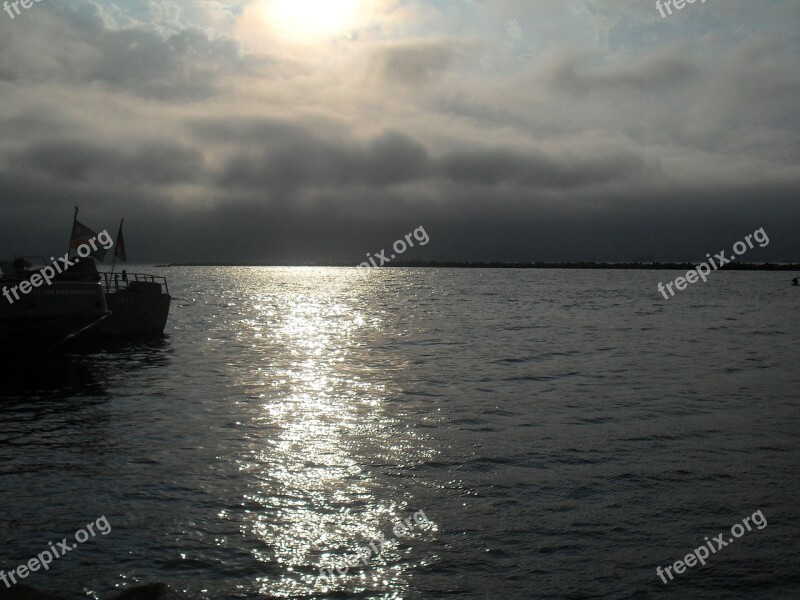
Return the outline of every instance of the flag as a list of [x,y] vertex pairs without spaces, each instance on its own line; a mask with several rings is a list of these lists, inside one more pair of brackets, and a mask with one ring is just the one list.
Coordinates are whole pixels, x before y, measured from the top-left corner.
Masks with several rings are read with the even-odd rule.
[[121,221],[118,234],[114,251],[115,260],[118,259],[127,262],[127,258],[125,244],[123,236],[123,231],[122,229],[124,220]]
[[[89,245],[90,240],[96,239],[97,234],[91,229],[75,219],[73,225],[70,243],[70,251],[75,250],[84,245]],[[107,253],[106,249],[99,246],[97,250],[91,252],[89,255],[99,262],[103,261]]]
[[75,219],[70,242],[70,250],[76,250],[80,245],[88,244],[90,240],[96,236],[95,232]]

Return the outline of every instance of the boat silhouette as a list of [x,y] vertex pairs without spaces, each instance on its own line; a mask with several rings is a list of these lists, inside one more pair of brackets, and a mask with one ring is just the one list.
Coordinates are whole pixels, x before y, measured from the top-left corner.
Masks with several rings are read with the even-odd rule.
[[[98,252],[90,259],[74,264],[58,277],[67,280],[87,280],[97,282],[102,286],[107,307],[111,314],[81,334],[82,338],[105,338],[162,335],[164,331],[170,310],[171,298],[166,278],[149,274],[121,272],[114,273],[117,259],[127,262],[126,246],[123,236],[124,218],[120,223],[113,254],[114,258],[110,272],[102,272],[97,270],[97,262],[102,263],[106,252]],[[78,207],[76,207],[69,248],[74,249],[88,237],[98,235],[78,221]]]
[[13,355],[22,352],[51,350],[80,335],[110,316],[103,288],[98,281],[64,280],[54,279],[49,285],[31,286],[31,279],[38,275],[41,281],[41,269],[33,267],[27,258],[19,258],[13,261],[0,261],[0,289],[5,291],[15,289],[27,282],[31,290],[10,301],[12,291],[0,299],[0,352],[5,355]]

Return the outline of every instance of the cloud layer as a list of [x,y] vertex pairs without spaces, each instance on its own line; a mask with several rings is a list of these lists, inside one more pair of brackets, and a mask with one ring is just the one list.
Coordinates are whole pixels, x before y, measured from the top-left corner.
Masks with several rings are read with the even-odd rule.
[[0,256],[54,253],[68,230],[72,204],[79,203],[86,223],[103,229],[125,216],[132,258],[143,261],[358,262],[365,252],[386,246],[412,228],[424,224],[432,242],[411,258],[459,260],[637,260],[701,258],[764,226],[772,242],[752,260],[795,260],[800,183],[799,68],[798,4],[790,0],[754,5],[744,0],[692,5],[665,20],[650,5],[634,6],[621,0],[513,1],[442,3],[363,0],[358,19],[340,33],[289,41],[270,29],[268,2],[145,2],[130,10],[122,2],[70,0],[38,4],[13,19],[0,12]]

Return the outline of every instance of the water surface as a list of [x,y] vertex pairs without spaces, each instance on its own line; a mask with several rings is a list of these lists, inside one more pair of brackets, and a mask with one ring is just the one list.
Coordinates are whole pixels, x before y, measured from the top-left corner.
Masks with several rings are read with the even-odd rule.
[[[797,598],[800,592],[798,571],[800,430],[798,348],[800,293],[783,273],[720,273],[665,302],[655,286],[679,273],[643,271],[225,268],[164,268],[175,300],[165,340],[74,350],[26,369],[6,369],[0,389],[1,566],[8,571],[104,514],[112,527],[25,581],[44,590],[86,590],[105,600],[119,587],[160,580],[197,598]],[[769,525],[754,530],[665,586],[655,572],[759,509]],[[381,535],[388,540],[382,551],[327,584],[317,578],[320,568],[333,566]],[[395,523],[422,511],[428,520],[398,540],[391,531]]]

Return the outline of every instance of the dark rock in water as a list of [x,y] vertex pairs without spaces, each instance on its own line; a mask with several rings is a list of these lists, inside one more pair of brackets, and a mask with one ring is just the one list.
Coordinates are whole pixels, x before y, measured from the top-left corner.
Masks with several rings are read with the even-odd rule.
[[[173,591],[166,584],[152,584],[128,589],[115,596],[110,600],[184,600],[184,597]],[[31,587],[23,585],[18,585],[8,589],[0,589],[0,600],[74,600],[76,596],[69,597],[41,592]]]

